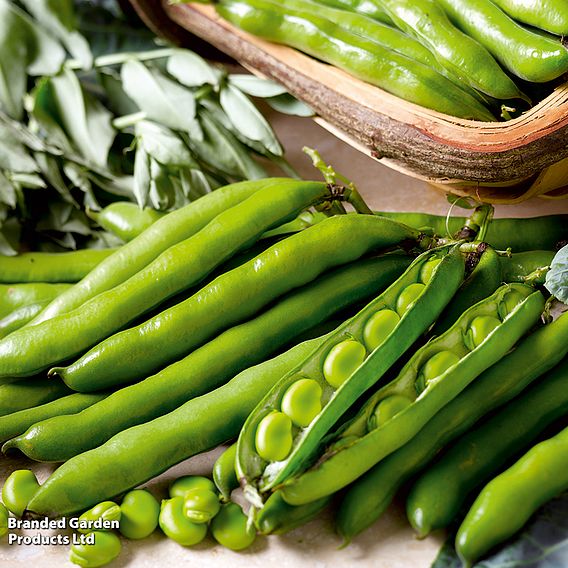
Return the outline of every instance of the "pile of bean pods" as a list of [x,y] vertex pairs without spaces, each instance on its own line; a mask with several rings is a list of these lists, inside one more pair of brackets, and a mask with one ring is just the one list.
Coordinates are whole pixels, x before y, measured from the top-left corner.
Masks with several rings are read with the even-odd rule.
[[[235,551],[251,546],[257,534],[283,533],[309,521],[340,494],[337,529],[347,542],[377,519],[405,481],[416,479],[407,503],[410,522],[422,536],[456,521],[469,497],[526,450],[529,454],[484,489],[460,528],[456,547],[467,563],[473,561],[518,529],[539,505],[568,486],[565,467],[550,457],[563,442],[562,435],[531,448],[542,432],[566,415],[565,389],[568,315],[543,324],[551,299],[541,284],[557,250],[568,239],[568,216],[493,220],[488,206],[477,207],[470,218],[445,218],[413,213],[372,213],[351,185],[341,185],[327,178],[325,182],[270,178],[227,185],[165,216],[123,206],[102,211],[97,218],[127,243],[115,250],[25,254],[0,258],[0,440],[3,452],[61,464],[40,486],[31,470],[15,470],[3,486],[0,526],[6,532],[8,516],[79,517],[85,538],[72,545],[71,561],[83,566],[101,566],[120,554],[120,537],[141,540],[158,529],[182,546],[196,545],[210,532],[217,542]],[[238,438],[213,466],[212,479],[185,477],[174,482],[161,504],[141,486],[183,460]],[[501,501],[518,499],[510,487],[523,487],[526,466],[537,470],[541,459],[557,470],[553,483],[539,482],[523,515],[507,520]],[[483,443],[499,427],[511,435],[499,445]],[[245,511],[230,498],[239,483],[248,504]],[[501,515],[502,535],[487,530],[495,514]],[[429,470],[429,462],[450,444],[450,450]],[[468,438],[465,454],[458,436]],[[356,210],[346,214],[345,202]]]
[[564,38],[568,33],[568,6],[564,0],[548,0],[544,9],[540,1],[484,0],[287,0],[283,3],[272,0],[212,0],[220,16],[246,31],[266,39],[293,47],[413,103],[457,117],[482,121],[509,119],[528,109],[559,84],[568,71],[568,47]]

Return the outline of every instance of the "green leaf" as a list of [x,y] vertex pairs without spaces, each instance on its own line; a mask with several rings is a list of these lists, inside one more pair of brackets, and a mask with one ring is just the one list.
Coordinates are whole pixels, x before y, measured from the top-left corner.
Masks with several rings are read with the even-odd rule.
[[217,86],[223,76],[223,72],[207,63],[204,59],[189,50],[179,49],[173,55],[168,58],[167,67],[167,71],[181,83],[190,87],[197,87],[206,84]]
[[148,197],[150,189],[151,178],[150,171],[150,157],[142,147],[137,150],[135,157],[134,172],[134,195],[140,208],[146,207],[148,203]]
[[140,110],[133,100],[125,93],[119,74],[111,69],[103,68],[98,70],[99,80],[103,87],[107,98],[107,107],[117,115],[127,115],[135,113]]
[[[35,76],[50,75],[57,73],[60,69],[66,57],[65,51],[59,42],[43,29],[39,26],[23,11],[13,4],[10,4],[10,9],[13,13],[17,21],[15,24],[23,29],[25,33],[25,40],[27,44],[27,72],[31,75]],[[2,0],[2,5],[7,0]]]
[[74,187],[82,191],[85,195],[83,199],[83,205],[91,209],[99,209],[100,206],[94,194],[90,180],[87,174],[87,169],[70,161],[66,161],[63,166],[63,171]]
[[169,129],[156,123],[149,121],[141,121],[136,124],[135,130],[139,145],[141,144],[146,152],[160,163],[170,166],[187,167],[198,167],[196,162],[188,148],[182,140],[176,133]]
[[7,0],[0,0],[0,52],[2,56],[0,60],[0,108],[13,118],[20,119],[23,112],[23,97],[26,91],[27,76],[26,69],[30,56],[30,47],[27,35],[27,26],[12,9]]
[[38,171],[38,166],[34,160],[29,154],[26,148],[16,137],[11,129],[4,122],[0,122],[0,169],[3,169],[12,171],[29,173]]
[[36,174],[22,173],[11,173],[9,177],[11,181],[16,187],[34,189],[43,189],[48,187],[42,177]]
[[567,245],[560,249],[553,259],[545,280],[545,286],[548,291],[559,300],[565,304],[568,304],[568,245]]
[[188,200],[193,201],[212,191],[214,189],[207,177],[201,170],[195,169],[185,169],[180,171],[180,177],[183,191]]
[[109,150],[115,137],[115,132],[111,125],[112,114],[95,99],[84,92],[75,74],[69,70],[63,70],[60,74],[50,80],[61,126],[84,157],[101,166],[106,165]]
[[248,74],[231,74],[228,78],[229,83],[243,92],[249,95],[261,98],[273,97],[288,93],[287,92],[286,88],[280,84],[268,79],[264,79]]
[[193,93],[184,87],[169,79],[157,70],[151,70],[139,61],[133,60],[127,62],[122,66],[121,75],[124,89],[128,96],[133,99],[142,111],[146,112],[148,118],[171,128],[191,132],[195,129],[195,117],[196,107]]
[[72,56],[81,63],[82,68],[86,69],[91,67],[93,58],[88,44],[86,40],[76,29],[76,20],[74,8],[72,0],[21,0],[25,7],[39,23],[53,35],[61,41]]
[[[490,556],[475,564],[472,568],[560,568],[568,566],[568,495],[566,494],[551,501],[542,508],[517,537],[497,550]],[[462,568],[462,564],[453,547],[454,536],[448,539],[440,551],[431,568]]]
[[273,154],[279,156],[283,154],[282,148],[271,127],[262,115],[246,95],[229,83],[220,90],[220,102],[221,106],[236,129],[240,131],[246,137],[261,143]]
[[315,112],[308,105],[289,94],[284,94],[264,99],[268,105],[275,110],[284,114],[303,117],[310,117],[315,115]]
[[59,165],[58,159],[44,152],[36,152],[35,158],[42,174],[51,186],[58,192],[62,199],[78,208],[80,207],[78,202],[73,197],[70,190],[64,182]]
[[17,204],[17,198],[16,191],[11,181],[5,176],[3,172],[0,172],[0,203],[7,205],[11,208],[15,208]]
[[170,209],[175,204],[176,196],[175,187],[171,179],[167,168],[154,159],[150,159],[150,174],[151,178],[149,195],[150,205],[154,208],[161,211]]
[[189,139],[190,146],[195,154],[211,167],[225,174],[240,179],[259,179],[266,176],[266,172],[259,163],[253,160],[247,148],[228,130],[221,124],[206,110],[202,109],[200,113],[200,123],[203,129],[205,137],[203,142],[197,143]]

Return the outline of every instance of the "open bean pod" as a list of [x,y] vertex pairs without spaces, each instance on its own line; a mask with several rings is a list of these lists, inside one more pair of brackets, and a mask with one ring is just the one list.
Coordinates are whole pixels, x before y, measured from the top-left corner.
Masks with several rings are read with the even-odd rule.
[[465,264],[458,245],[447,245],[420,255],[399,279],[352,318],[342,325],[301,363],[290,370],[266,396],[247,420],[238,440],[236,470],[248,498],[257,508],[263,504],[257,490],[267,491],[304,467],[327,432],[360,395],[380,380],[390,367],[433,322],[454,294],[464,278]]
[[333,493],[356,479],[381,460],[410,440],[443,407],[456,396],[484,370],[499,360],[538,320],[544,308],[544,298],[541,293],[528,286],[520,284],[508,284],[501,287],[491,296],[469,308],[448,331],[426,344],[411,357],[396,379],[373,394],[358,413],[338,430],[334,437],[328,437],[328,446],[312,468],[295,477],[290,476],[281,483],[282,496],[289,504],[300,505]]

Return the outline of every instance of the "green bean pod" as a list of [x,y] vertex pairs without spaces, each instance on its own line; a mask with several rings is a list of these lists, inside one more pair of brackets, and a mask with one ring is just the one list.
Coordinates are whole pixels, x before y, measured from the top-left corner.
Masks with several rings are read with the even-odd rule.
[[365,260],[335,270],[311,284],[292,293],[257,317],[226,331],[183,359],[145,380],[117,391],[104,400],[75,415],[59,416],[34,424],[28,431],[6,443],[2,450],[17,449],[32,459],[40,461],[62,461],[102,444],[119,432],[137,424],[151,420],[174,410],[191,398],[201,395],[220,386],[244,369],[261,362],[302,332],[327,319],[340,310],[377,293],[400,275],[410,262],[408,258],[400,255],[387,255],[383,258]]
[[295,365],[325,339],[319,338],[298,345],[279,356],[242,372],[225,385],[207,394],[189,401],[176,410],[152,421],[124,430],[103,445],[72,458],[57,469],[42,486],[28,506],[29,510],[37,514],[54,517],[63,516],[89,508],[104,499],[109,499],[158,475],[170,467],[191,456],[215,447],[221,443],[236,436],[248,415],[264,394],[286,371],[289,367]]
[[319,3],[336,8],[365,15],[385,24],[392,25],[393,23],[386,11],[376,2],[372,0],[317,0]]
[[523,282],[529,274],[539,269],[549,267],[555,255],[555,251],[539,250],[515,253],[510,256],[499,257],[504,282]]
[[136,204],[130,202],[120,201],[111,204],[100,211],[87,210],[88,216],[104,229],[118,237],[125,242],[131,241],[166,214],[149,207],[142,209]]
[[[377,383],[394,363],[433,322],[453,295],[463,280],[465,264],[458,245],[450,245],[424,253],[416,259],[400,278],[353,317],[335,330],[328,340],[298,366],[291,369],[265,397],[248,419],[239,437],[236,463],[237,475],[248,499],[257,507],[262,506],[262,499],[258,492],[266,492],[300,470],[311,457],[323,438],[336,421],[364,392]],[[284,426],[287,420],[291,425],[285,440],[271,440],[272,433],[263,431],[274,418]],[[406,298],[408,292],[417,290],[408,304]],[[356,350],[353,358],[346,350]],[[304,385],[314,393],[304,393]],[[310,406],[308,399],[317,396]]]
[[538,320],[544,308],[544,299],[541,293],[521,284],[504,285],[493,295],[468,309],[446,333],[432,340],[413,355],[397,377],[370,397],[358,414],[343,426],[313,467],[302,474],[287,478],[281,486],[283,498],[292,505],[300,505],[339,490],[359,477],[380,461],[412,439],[444,406],[454,398],[483,371],[499,360]]
[[216,487],[224,501],[229,501],[232,491],[240,486],[235,471],[235,460],[237,447],[235,442],[225,450],[214,463],[212,475]]
[[449,329],[468,308],[494,293],[504,280],[501,273],[500,258],[494,249],[481,247],[481,255],[475,268],[460,287],[458,291],[436,322],[430,332],[431,336],[440,335]]
[[263,506],[256,514],[254,519],[255,525],[259,533],[264,535],[273,534],[284,534],[309,522],[322,512],[331,502],[331,497],[327,496],[317,500],[298,507],[292,506],[286,503],[278,491],[272,493]]
[[[554,250],[558,244],[568,240],[568,215],[552,215],[529,218],[503,218],[493,219],[488,228],[484,241],[497,250],[505,250],[510,247],[515,253],[532,250]],[[432,215],[424,213],[400,212],[377,212],[376,214],[387,217],[415,228],[431,227],[436,234],[442,236],[452,236],[462,228],[468,219],[464,217],[451,217]]]
[[494,547],[503,542],[519,531],[539,507],[568,489],[568,427],[557,435],[536,445],[523,456],[512,466],[485,486],[467,514],[456,535],[456,551],[466,566],[470,566]]
[[521,341],[515,349],[485,371],[459,395],[449,403],[409,442],[375,466],[349,487],[341,502],[336,519],[337,531],[348,541],[375,522],[386,509],[401,486],[431,461],[439,451],[454,439],[468,431],[479,419],[492,410],[504,404],[517,395],[537,378],[560,362],[568,352],[568,315],[563,315],[550,324],[542,327]]
[[4,318],[10,314],[15,310],[28,305],[33,304],[41,303],[52,300],[71,288],[70,284],[37,283],[6,284],[0,284],[0,318]]
[[36,324],[77,308],[93,297],[114,287],[127,280],[149,264],[170,247],[192,236],[202,229],[219,214],[231,207],[240,203],[264,187],[290,183],[287,178],[269,178],[262,180],[247,181],[228,185],[208,194],[180,209],[170,213],[155,223],[135,239],[123,246],[102,262],[88,274],[75,286],[55,300],[37,317],[31,323]]
[[87,249],[60,253],[31,252],[13,256],[6,256],[0,255],[0,282],[7,283],[39,282],[50,283],[74,283],[79,281],[104,260],[114,253],[117,249]]
[[315,14],[339,25],[350,32],[364,37],[426,65],[435,69],[439,72],[444,73],[444,67],[440,65],[432,52],[418,41],[396,28],[379,22],[364,15],[330,7],[323,2],[308,0],[286,0],[286,9],[301,10],[311,14]]
[[566,4],[563,0],[547,0],[545,7],[537,0],[493,0],[493,2],[512,18],[525,24],[562,36],[568,36],[568,10]]
[[[27,431],[31,426],[35,424],[56,416],[75,414],[96,403],[104,399],[109,393],[91,393],[87,394],[79,393],[75,393],[26,409],[18,410],[0,417],[0,442],[4,442]],[[0,391],[4,388],[0,385]]]
[[47,380],[44,378],[34,378],[34,379],[23,381],[19,380],[5,384],[0,385],[0,417],[5,416],[23,410],[32,408],[58,399],[65,396],[72,394],[72,392],[64,383],[59,380]]
[[438,72],[393,50],[386,48],[378,43],[355,34],[338,24],[304,10],[283,9],[281,5],[270,0],[220,0],[215,4],[218,13],[233,24],[248,32],[272,41],[289,45],[336,66],[359,78],[406,100],[437,111],[463,118],[486,121],[495,121],[494,116],[476,98],[460,88]]
[[494,476],[513,458],[530,447],[539,434],[556,420],[568,414],[568,360],[566,360],[531,388],[524,392],[495,415],[462,437],[434,464],[424,471],[414,483],[409,493],[406,504],[407,517],[421,538],[434,530],[447,527],[457,518],[461,508],[475,488],[487,482]]
[[34,303],[17,308],[4,317],[0,319],[0,340],[14,331],[21,328],[28,323],[35,317],[48,305],[49,301],[46,302]]
[[433,0],[375,0],[389,15],[398,27],[427,46],[437,58],[438,62],[466,84],[496,99],[505,99],[526,98],[485,47],[455,27],[449,20],[441,6]]
[[456,26],[486,47],[503,66],[518,77],[536,83],[551,81],[568,72],[568,50],[559,39],[547,37],[523,27],[508,16],[491,0],[438,0]]
[[295,217],[305,208],[333,198],[340,193],[323,182],[294,181],[266,187],[239,204],[221,213],[195,235],[170,247],[156,259],[125,282],[93,298],[79,308],[41,323],[18,330],[0,342],[0,375],[23,376],[32,374],[80,354],[90,347],[121,329],[136,318],[170,297],[198,283],[228,258],[257,240],[264,231]]
[[[419,232],[394,222],[379,217],[363,215],[345,215],[332,218],[277,243],[250,261],[220,276],[188,299],[137,326],[119,333],[105,340],[68,367],[53,369],[50,374],[58,374],[73,390],[88,391],[140,379],[181,358],[225,329],[251,317],[266,305],[288,291],[306,284],[328,269],[353,261],[369,252],[394,246],[409,239],[419,239]],[[250,223],[245,215],[240,222]],[[3,364],[0,356],[0,376]],[[5,345],[8,341],[13,334],[4,340]],[[0,341],[0,354],[3,347]]]

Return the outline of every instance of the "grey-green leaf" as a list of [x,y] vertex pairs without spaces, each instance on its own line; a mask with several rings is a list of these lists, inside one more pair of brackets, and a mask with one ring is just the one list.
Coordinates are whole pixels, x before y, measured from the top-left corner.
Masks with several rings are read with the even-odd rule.
[[30,54],[30,48],[28,40],[26,27],[11,7],[7,0],[0,0],[0,52],[2,56],[0,60],[0,108],[12,118],[20,119],[23,111],[23,97],[26,91],[27,74],[26,69]]
[[139,61],[132,60],[127,62],[122,66],[121,75],[124,89],[128,96],[133,99],[140,109],[146,112],[148,118],[174,129],[190,131],[194,128],[196,106],[194,96],[191,91],[170,79],[157,70],[151,70]]
[[272,80],[260,78],[249,74],[231,74],[228,78],[229,83],[245,93],[249,95],[261,98],[273,97],[287,93],[286,88]]
[[168,58],[167,67],[167,71],[181,83],[190,87],[197,87],[205,84],[218,85],[224,73],[207,63],[203,58],[188,50],[178,49]]
[[134,170],[134,195],[140,208],[146,207],[148,203],[148,196],[150,189],[151,176],[150,175],[150,158],[142,147],[137,149],[135,157]]
[[25,147],[14,135],[12,130],[3,122],[0,122],[0,169],[9,170],[19,172],[29,173],[38,171],[38,166]]
[[565,304],[568,304],[568,244],[558,251],[553,260],[545,280],[545,286],[549,292],[559,300]]
[[7,205],[11,208],[15,208],[17,203],[17,198],[16,191],[13,185],[9,179],[5,176],[3,172],[0,172],[0,203]]
[[315,113],[311,107],[287,93],[281,95],[270,97],[265,99],[266,103],[272,108],[281,113],[301,117],[310,117],[315,115]]
[[115,134],[111,124],[112,115],[101,103],[88,94],[84,92],[76,76],[72,71],[64,69],[59,75],[50,80],[52,88],[62,126],[69,137],[84,156],[98,165],[102,166],[106,165],[109,150],[112,144]]
[[142,145],[147,153],[164,165],[175,166],[198,167],[188,148],[179,136],[171,130],[154,122],[142,120],[136,124],[135,130],[139,145]]
[[90,48],[86,40],[76,29],[76,19],[72,0],[21,0],[26,8],[41,25],[62,42],[71,55],[79,62],[84,69],[90,68],[93,60]]
[[237,130],[239,130],[246,137],[262,143],[266,147],[268,151],[277,156],[281,156],[283,152],[282,148],[272,129],[266,120],[246,95],[229,83],[221,89],[220,96],[220,103],[223,109]]

